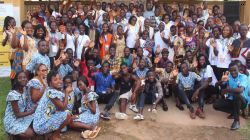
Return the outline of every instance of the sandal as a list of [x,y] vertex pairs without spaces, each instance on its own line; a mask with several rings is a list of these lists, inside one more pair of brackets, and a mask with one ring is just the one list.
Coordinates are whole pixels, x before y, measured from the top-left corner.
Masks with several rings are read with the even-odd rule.
[[94,130],[90,131],[92,130],[86,130],[83,132],[81,132],[81,136],[85,139],[92,139],[96,138],[101,129],[101,127],[97,127],[97,125]]
[[96,127],[89,136],[89,139],[93,139],[96,138],[99,133],[101,129],[101,127]]

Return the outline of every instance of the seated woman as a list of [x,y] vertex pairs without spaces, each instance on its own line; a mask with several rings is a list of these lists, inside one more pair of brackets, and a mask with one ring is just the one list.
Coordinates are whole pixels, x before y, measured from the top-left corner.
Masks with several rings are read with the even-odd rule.
[[30,126],[33,120],[32,115],[35,111],[37,106],[35,104],[29,111],[25,111],[26,106],[26,102],[27,103],[25,99],[27,95],[26,91],[27,77],[25,73],[24,72],[20,72],[19,74],[18,72],[15,78],[12,90],[8,93],[6,100],[7,102],[4,119],[3,118],[4,127],[6,132],[13,135],[17,135],[24,138],[31,138],[34,134],[32,127]]
[[[77,82],[79,90],[83,93],[83,96],[81,100],[81,111],[79,117],[78,117],[75,119],[73,121],[70,125],[71,128],[83,129],[88,130],[93,130],[97,123],[98,123],[100,114],[99,107],[97,101],[98,96],[95,92],[91,91],[88,87],[88,81],[86,77],[82,76],[78,78]],[[101,128],[97,128],[96,130],[100,129]]]
[[[178,97],[186,104],[190,112],[190,115],[191,119],[195,119],[197,114],[200,118],[205,118],[205,115],[203,110],[204,102],[204,90],[208,85],[208,84],[207,80],[201,82],[201,77],[195,73],[190,71],[188,66],[186,63],[182,63],[180,67],[181,67],[181,73],[178,74],[176,82],[177,84]],[[195,112],[193,107],[190,102],[190,100],[195,101],[197,100],[198,98],[199,106]],[[199,82],[200,83],[197,89],[195,86],[195,82]]]
[[152,104],[151,110],[152,112],[156,112],[156,108],[158,104],[161,100],[163,96],[162,87],[160,81],[157,80],[155,72],[150,70],[150,71],[147,72],[146,80],[145,81],[145,85],[143,82],[142,84],[144,87],[142,92],[139,96],[139,98],[138,105],[137,105],[139,109],[139,113],[134,117],[134,120],[142,120],[144,119],[143,112],[144,104],[147,103]]
[[65,93],[61,92],[62,86],[62,81],[58,73],[57,72],[52,70],[53,71],[50,71],[47,77],[47,80],[49,88],[46,90],[38,105],[37,109],[34,115],[33,127],[35,132],[40,135],[50,133],[52,132],[52,136],[50,136],[52,140],[56,140],[59,136],[61,131],[64,127],[70,123],[71,119],[70,115],[64,110],[67,108],[68,102],[68,96],[72,91],[72,87],[67,87],[65,91]]
[[129,69],[126,63],[122,63],[120,67],[121,67],[120,70],[119,74],[113,74],[114,78],[116,81],[116,90],[120,93],[119,100],[119,113],[118,111],[115,115],[117,119],[127,119],[126,108],[127,104],[130,99],[132,100],[133,100],[133,98],[131,99],[132,95],[137,93],[140,86],[140,82],[138,78],[130,73],[129,74]]
[[47,85],[46,77],[48,72],[48,69],[46,65],[44,64],[39,64],[36,66],[35,73],[35,77],[28,82],[27,86],[28,90],[27,99],[27,106],[26,110],[31,110],[33,105],[37,105],[38,104],[40,100],[43,95]]

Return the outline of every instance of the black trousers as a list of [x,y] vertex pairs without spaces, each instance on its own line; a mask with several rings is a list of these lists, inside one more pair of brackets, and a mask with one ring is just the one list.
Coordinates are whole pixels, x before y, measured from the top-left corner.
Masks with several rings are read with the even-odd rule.
[[243,109],[247,107],[247,102],[245,98],[243,96],[239,95],[233,95],[233,100],[227,99],[219,99],[213,104],[213,108],[216,110],[232,114],[233,115],[235,120],[239,121],[240,109]]
[[97,95],[99,95],[98,99],[98,103],[101,103],[106,104],[106,105],[104,110],[107,111],[108,111],[112,108],[119,96],[119,93],[117,92],[113,92],[109,94],[104,94],[100,93]]

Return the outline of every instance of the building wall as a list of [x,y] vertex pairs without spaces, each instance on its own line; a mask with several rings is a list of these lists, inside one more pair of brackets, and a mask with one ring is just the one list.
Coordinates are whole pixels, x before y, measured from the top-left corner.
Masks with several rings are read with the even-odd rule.
[[[247,0],[243,3],[246,3],[240,7],[240,18],[241,22],[243,22],[247,24],[250,24],[250,11],[249,13],[250,5],[250,0]],[[15,12],[20,12],[20,19],[21,21],[25,19],[26,12],[27,6],[25,6],[24,1],[25,0],[3,0],[5,4],[6,3],[9,3],[14,4],[12,5],[20,8],[20,10]],[[208,1],[210,7],[215,4],[218,4],[222,9],[223,11],[223,1],[221,0],[213,0],[213,2],[210,2]],[[136,0],[129,0],[131,1],[125,0],[97,0],[100,1],[112,2],[114,1],[128,3]],[[189,4],[187,3],[193,3],[199,5],[200,2],[195,2],[194,0],[178,0],[183,2],[183,3]],[[173,3],[173,2],[173,0],[168,0],[169,1],[163,0],[158,0],[162,3],[165,2],[169,3]],[[138,0],[141,2],[145,3],[146,0]],[[179,1],[177,0],[175,0],[174,1],[175,2]],[[217,1],[219,2],[214,2]]]

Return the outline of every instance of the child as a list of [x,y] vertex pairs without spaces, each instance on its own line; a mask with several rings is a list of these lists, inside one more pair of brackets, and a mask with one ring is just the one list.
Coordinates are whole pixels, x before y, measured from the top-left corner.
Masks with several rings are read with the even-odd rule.
[[27,82],[27,77],[25,73],[23,72],[19,72],[21,73],[17,73],[16,77],[15,77],[12,90],[8,93],[6,100],[7,102],[4,119],[3,118],[4,127],[6,132],[11,134],[20,136],[26,138],[30,138],[35,134],[30,126],[33,120],[32,115],[35,111],[36,109],[36,105],[32,106],[31,110],[25,112],[26,104],[26,100],[25,100],[27,95],[25,87],[28,81]]
[[72,91],[72,87],[70,87],[70,86],[65,89],[65,93],[61,92],[62,86],[62,81],[58,73],[57,72],[52,70],[48,75],[47,78],[48,85],[49,87],[45,92],[39,103],[36,111],[34,115],[33,127],[35,132],[40,135],[53,132],[52,133],[52,137],[51,135],[52,140],[56,140],[59,136],[62,128],[63,128],[70,123],[71,119],[70,115],[65,111],[67,109],[68,101],[68,97],[69,95]]
[[[97,100],[98,96],[95,92],[91,91],[88,87],[88,81],[86,77],[81,76],[81,77],[78,78],[77,83],[78,87],[83,94],[83,96],[81,100],[81,111],[79,117],[73,120],[72,124],[70,126],[73,128],[84,129],[91,130],[95,129],[96,130],[101,128],[94,128],[98,122],[99,120],[99,116],[100,114],[98,105]],[[98,133],[100,131],[99,129]]]

